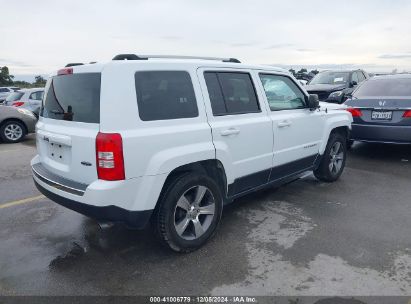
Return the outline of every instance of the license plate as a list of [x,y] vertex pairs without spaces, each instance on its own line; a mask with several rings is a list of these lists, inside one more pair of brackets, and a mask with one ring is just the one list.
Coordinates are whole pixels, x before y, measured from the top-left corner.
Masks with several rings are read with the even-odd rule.
[[371,119],[376,120],[391,120],[392,118],[392,111],[372,111]]

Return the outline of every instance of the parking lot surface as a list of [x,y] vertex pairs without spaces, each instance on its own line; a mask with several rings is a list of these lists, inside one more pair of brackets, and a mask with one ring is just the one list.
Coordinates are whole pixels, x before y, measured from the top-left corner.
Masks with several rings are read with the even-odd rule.
[[222,224],[217,234],[206,246],[191,254],[176,254],[160,246],[149,231],[132,231],[118,226],[102,231],[94,221],[60,206],[41,196],[32,183],[29,161],[36,154],[34,136],[29,136],[24,142],[14,145],[0,144],[0,295],[259,295],[411,295],[411,147],[405,146],[355,144],[348,157],[346,170],[338,182],[330,184],[319,182],[311,175],[277,189],[270,189],[244,197],[225,209]]

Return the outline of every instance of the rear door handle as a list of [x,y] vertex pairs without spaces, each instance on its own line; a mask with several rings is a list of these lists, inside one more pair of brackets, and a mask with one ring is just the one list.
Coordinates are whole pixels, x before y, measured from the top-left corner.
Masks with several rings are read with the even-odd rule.
[[221,134],[223,136],[235,135],[240,133],[240,130],[235,128],[231,128],[221,131],[220,135]]
[[278,127],[280,128],[292,126],[290,125],[292,124],[291,121],[287,120],[283,121],[282,121],[278,123]]

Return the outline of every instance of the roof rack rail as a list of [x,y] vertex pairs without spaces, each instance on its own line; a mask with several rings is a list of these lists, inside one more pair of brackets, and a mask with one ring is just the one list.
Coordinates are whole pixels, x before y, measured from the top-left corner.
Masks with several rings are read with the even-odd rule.
[[125,54],[120,54],[115,56],[112,60],[139,60],[158,59],[162,59],[160,58],[169,59],[194,59],[209,60],[226,62],[237,63],[241,63],[238,59],[234,58],[227,58],[213,57],[191,56],[166,55],[145,55]]
[[65,67],[70,67],[75,66],[84,65],[84,63],[68,63],[68,65],[67,63]]

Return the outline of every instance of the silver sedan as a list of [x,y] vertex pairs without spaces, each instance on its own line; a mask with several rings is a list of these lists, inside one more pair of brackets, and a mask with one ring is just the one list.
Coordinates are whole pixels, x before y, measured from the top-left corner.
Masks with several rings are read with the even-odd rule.
[[3,142],[14,143],[21,141],[27,133],[32,133],[35,131],[35,127],[37,120],[33,113],[25,109],[21,109],[13,107],[0,105],[0,138]]

